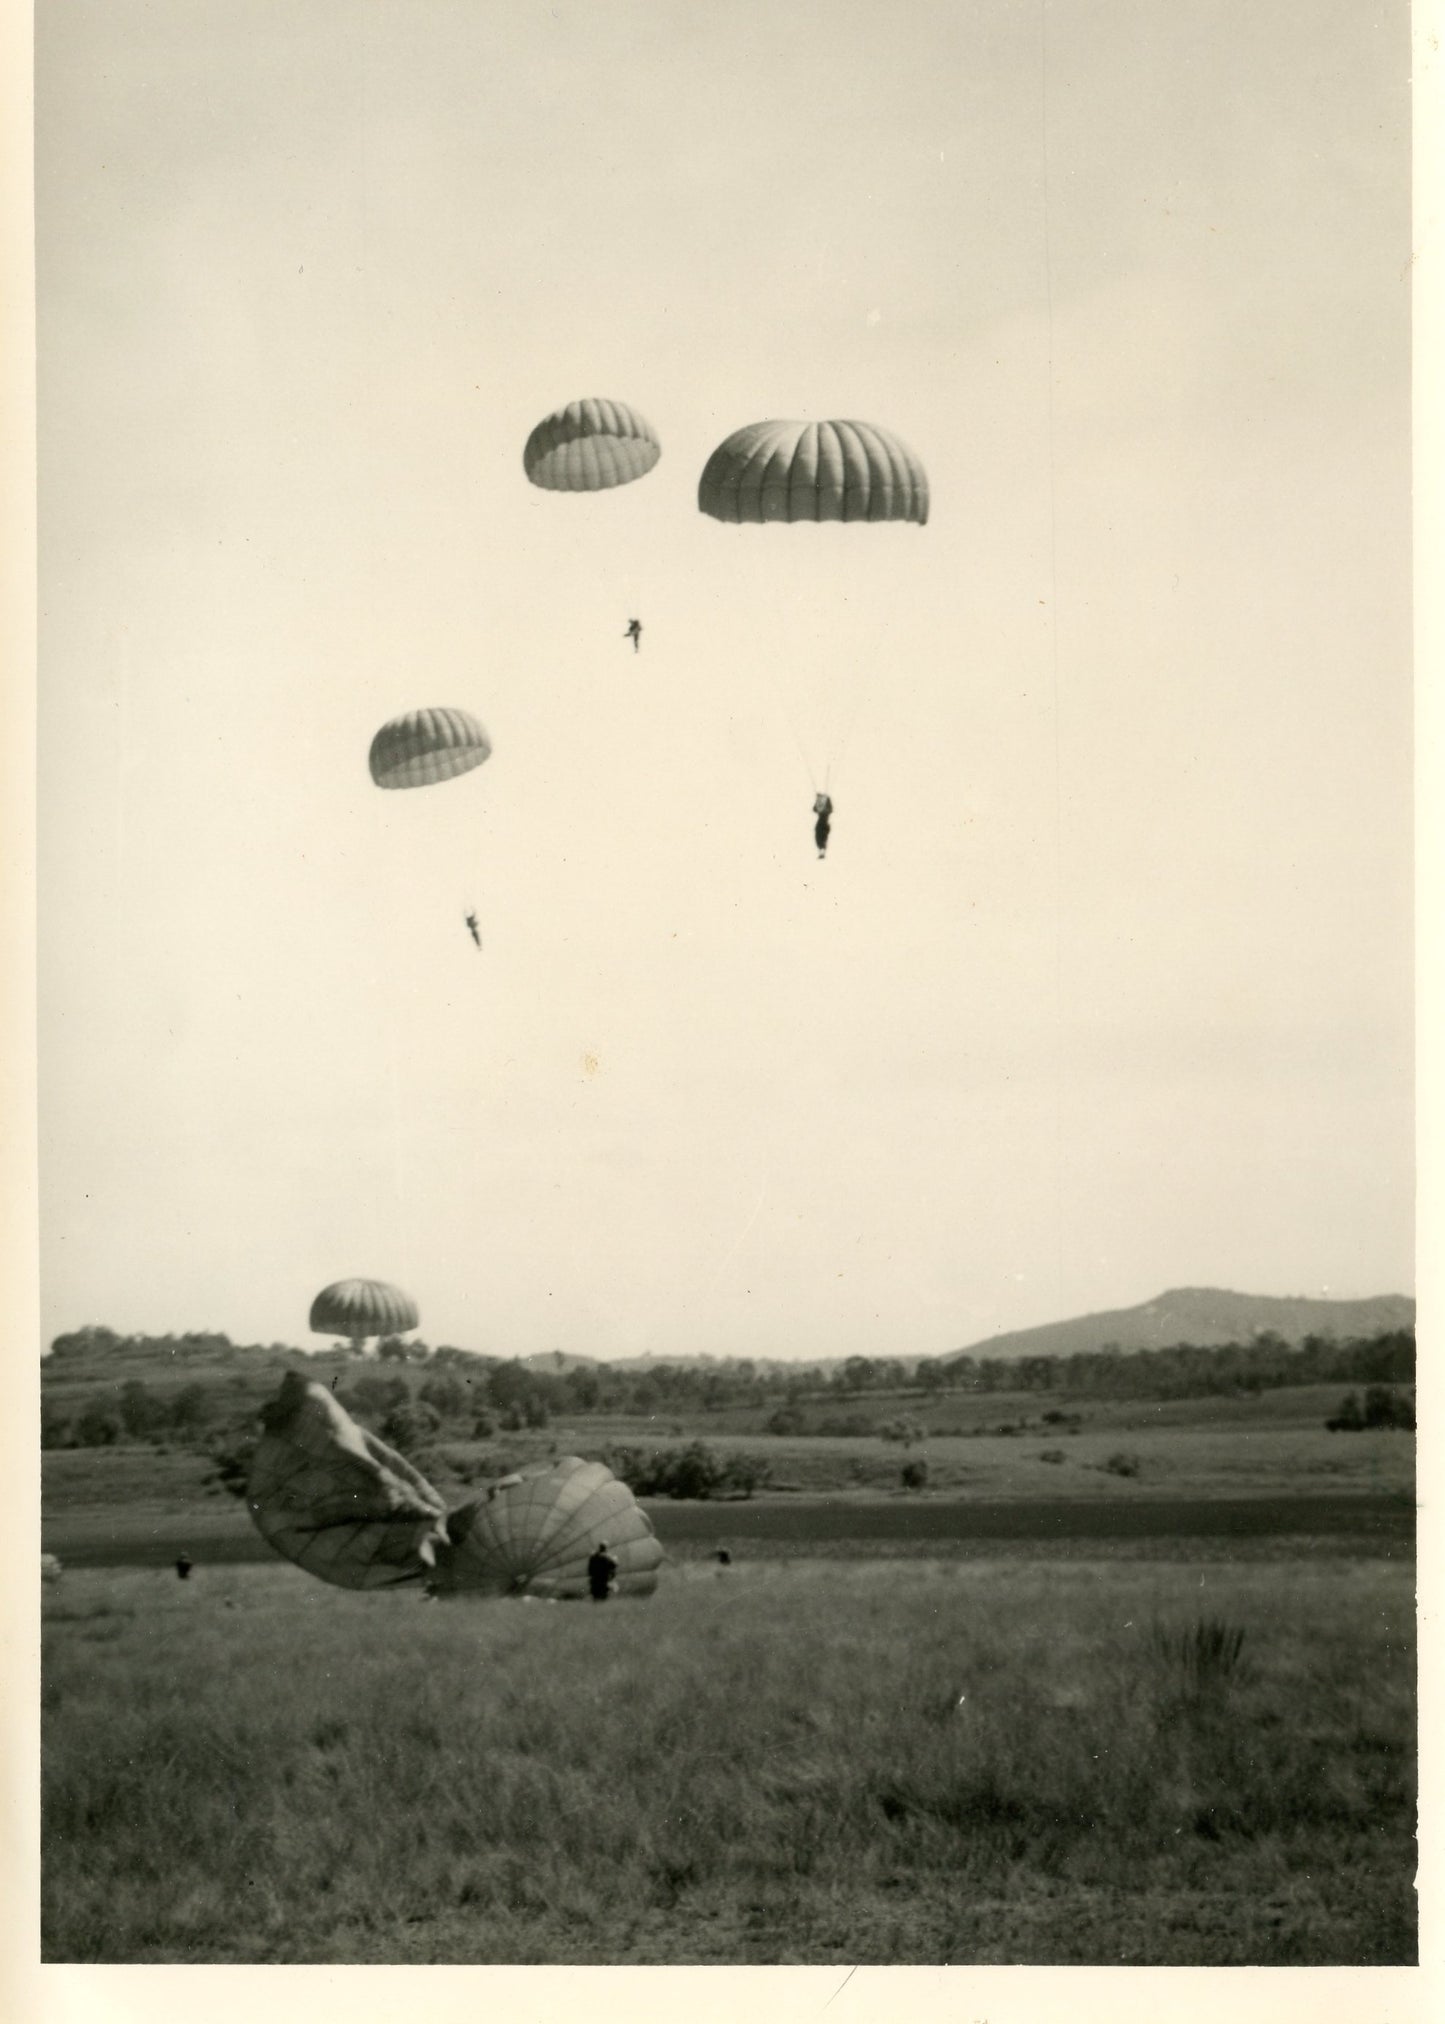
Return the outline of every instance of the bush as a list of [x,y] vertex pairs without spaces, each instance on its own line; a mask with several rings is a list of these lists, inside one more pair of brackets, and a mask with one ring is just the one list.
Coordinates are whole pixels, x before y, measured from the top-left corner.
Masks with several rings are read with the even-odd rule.
[[419,1400],[398,1406],[389,1413],[380,1428],[381,1438],[406,1456],[433,1438],[440,1429],[441,1420],[434,1408]]
[[1051,1464],[1063,1464],[1066,1460],[1066,1456],[1063,1450],[1055,1448],[1047,1450],[1041,1452],[1038,1458],[1041,1462]]
[[900,1479],[904,1489],[917,1491],[926,1488],[929,1476],[929,1469],[927,1461],[921,1458],[916,1458],[903,1463],[900,1473]]
[[770,1478],[767,1464],[759,1458],[743,1454],[722,1459],[702,1441],[696,1441],[681,1450],[644,1451],[625,1448],[611,1450],[603,1457],[607,1465],[637,1496],[666,1496],[680,1500],[703,1500],[730,1495],[749,1497]]
[[1123,1451],[1118,1451],[1106,1459],[1102,1466],[1105,1471],[1121,1477],[1137,1477],[1141,1472],[1141,1462],[1137,1456]]
[[1332,1431],[1353,1431],[1362,1430],[1365,1423],[1358,1396],[1352,1391],[1345,1396],[1335,1414],[1326,1421],[1326,1429]]
[[101,1395],[88,1400],[73,1422],[73,1437],[77,1445],[89,1447],[114,1444],[124,1430],[122,1420],[115,1406]]
[[206,1479],[207,1483],[223,1489],[234,1496],[241,1497],[245,1495],[255,1443],[249,1440],[240,1443],[213,1449],[210,1458],[213,1466]]

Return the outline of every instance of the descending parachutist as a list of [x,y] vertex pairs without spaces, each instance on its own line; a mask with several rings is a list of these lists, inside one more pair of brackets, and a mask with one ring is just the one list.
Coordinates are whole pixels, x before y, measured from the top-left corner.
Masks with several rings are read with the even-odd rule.
[[816,817],[814,834],[819,858],[823,858],[826,853],[834,804],[827,792],[820,792],[815,797],[813,808]]
[[481,950],[482,942],[479,930],[479,922],[476,911],[466,913],[465,923],[476,946]]
[[639,650],[642,625],[640,620],[634,618],[629,620],[624,636],[632,640],[635,652]]

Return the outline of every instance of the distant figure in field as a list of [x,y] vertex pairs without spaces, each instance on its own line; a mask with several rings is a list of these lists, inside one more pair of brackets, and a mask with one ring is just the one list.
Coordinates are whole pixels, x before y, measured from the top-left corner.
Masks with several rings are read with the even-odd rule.
[[480,949],[482,944],[479,928],[478,916],[474,910],[466,914],[465,923],[476,946]]
[[591,1598],[595,1601],[605,1601],[614,1593],[619,1564],[609,1552],[605,1541],[599,1541],[596,1549],[586,1565]]
[[813,807],[815,815],[815,841],[820,859],[825,857],[834,805],[829,795],[824,791],[815,796]]
[[634,618],[629,620],[624,636],[631,639],[636,653],[639,649],[642,630],[642,625],[640,620]]
[[730,1551],[726,1548],[721,1548],[716,1551],[715,1558],[718,1563],[722,1566],[729,1566],[731,1563],[731,1556]]
[[183,1581],[188,1579],[193,1564],[187,1553],[183,1549],[174,1563],[178,1578]]

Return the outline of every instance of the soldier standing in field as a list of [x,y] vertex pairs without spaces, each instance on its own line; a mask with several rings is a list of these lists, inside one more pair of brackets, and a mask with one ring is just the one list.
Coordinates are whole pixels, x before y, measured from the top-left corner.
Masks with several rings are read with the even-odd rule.
[[590,1594],[594,1601],[606,1601],[615,1591],[615,1585],[619,1564],[609,1552],[605,1541],[599,1541],[596,1549],[589,1559],[587,1569]]

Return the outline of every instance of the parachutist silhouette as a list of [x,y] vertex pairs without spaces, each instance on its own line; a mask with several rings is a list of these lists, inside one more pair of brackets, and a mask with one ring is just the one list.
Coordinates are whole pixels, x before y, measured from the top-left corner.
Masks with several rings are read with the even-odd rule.
[[607,1600],[614,1592],[619,1563],[608,1551],[606,1541],[599,1541],[596,1549],[587,1562],[587,1572],[590,1594],[594,1601]]
[[641,620],[634,618],[629,620],[624,636],[632,640],[635,652],[639,650],[642,630]]
[[814,835],[819,858],[823,858],[826,853],[834,804],[826,791],[816,795],[813,807],[816,818]]
[[186,1580],[189,1576],[193,1564],[187,1553],[183,1549],[174,1563],[176,1573],[181,1580]]
[[480,949],[483,946],[479,930],[479,923],[476,911],[466,913],[465,923],[476,946]]

